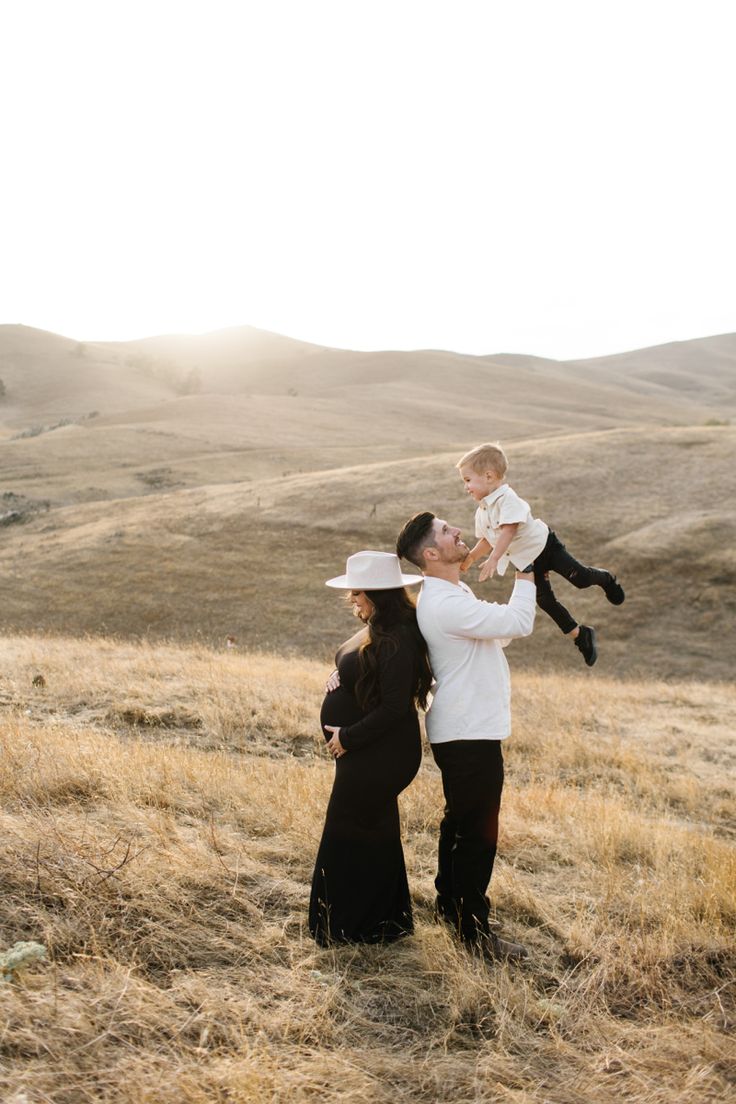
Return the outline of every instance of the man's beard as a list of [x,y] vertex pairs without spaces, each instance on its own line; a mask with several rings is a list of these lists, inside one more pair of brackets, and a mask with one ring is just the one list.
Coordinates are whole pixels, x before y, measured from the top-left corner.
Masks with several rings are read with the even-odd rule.
[[463,561],[468,554],[469,548],[464,542],[460,541],[451,548],[441,554],[441,561],[448,564],[454,564]]

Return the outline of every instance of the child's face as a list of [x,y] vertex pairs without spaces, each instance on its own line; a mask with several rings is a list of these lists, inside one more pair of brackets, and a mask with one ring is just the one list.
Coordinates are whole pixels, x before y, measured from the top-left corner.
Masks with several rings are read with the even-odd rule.
[[495,473],[490,471],[481,473],[474,471],[470,466],[464,466],[460,471],[467,493],[477,501],[480,501],[498,487],[502,481]]

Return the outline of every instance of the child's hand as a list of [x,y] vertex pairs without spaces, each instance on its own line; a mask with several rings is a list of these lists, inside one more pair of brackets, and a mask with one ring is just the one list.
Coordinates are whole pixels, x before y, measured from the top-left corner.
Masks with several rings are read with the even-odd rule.
[[498,561],[491,557],[489,557],[481,566],[479,577],[479,581],[483,582],[493,577],[495,573]]

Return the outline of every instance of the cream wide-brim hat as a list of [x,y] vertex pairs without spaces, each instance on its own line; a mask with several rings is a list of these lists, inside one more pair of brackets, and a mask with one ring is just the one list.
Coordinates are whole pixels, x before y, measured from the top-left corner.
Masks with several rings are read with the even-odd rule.
[[393,553],[374,551],[362,551],[347,557],[345,574],[326,581],[325,585],[337,589],[364,590],[381,590],[394,589],[423,582],[423,576],[402,574],[399,558]]

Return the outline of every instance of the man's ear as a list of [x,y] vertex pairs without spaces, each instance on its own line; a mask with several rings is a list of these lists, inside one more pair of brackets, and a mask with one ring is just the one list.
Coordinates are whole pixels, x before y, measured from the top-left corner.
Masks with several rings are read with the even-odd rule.
[[435,547],[431,546],[424,549],[422,553],[425,563],[427,559],[433,560],[437,560],[439,557],[439,550]]

